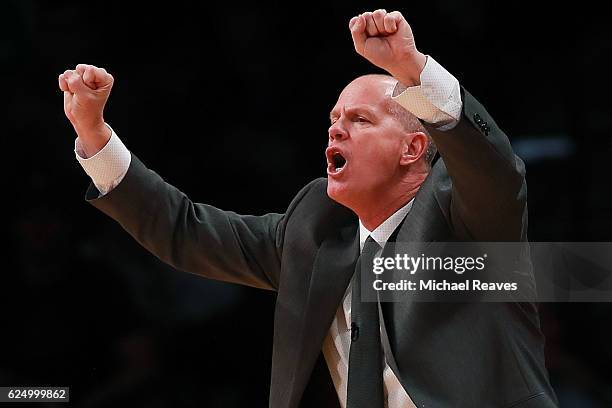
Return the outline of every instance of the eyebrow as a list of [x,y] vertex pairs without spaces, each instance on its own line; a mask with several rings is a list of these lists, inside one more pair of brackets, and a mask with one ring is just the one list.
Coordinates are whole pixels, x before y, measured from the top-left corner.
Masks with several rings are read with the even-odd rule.
[[[358,113],[356,114],[363,113],[369,115],[375,115],[375,111],[368,105],[355,105],[344,109],[346,112],[351,113]],[[338,113],[337,110],[332,109],[332,110],[329,115],[330,119],[333,119],[336,115],[337,117]]]

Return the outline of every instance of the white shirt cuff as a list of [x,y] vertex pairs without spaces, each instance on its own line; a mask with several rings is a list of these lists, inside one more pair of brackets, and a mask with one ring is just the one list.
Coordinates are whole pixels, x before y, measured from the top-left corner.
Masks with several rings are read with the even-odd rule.
[[453,128],[459,121],[462,109],[461,91],[458,80],[431,57],[428,56],[425,66],[420,76],[421,85],[410,87],[400,94],[392,98],[398,103],[420,119],[435,126],[441,130],[447,130]]
[[110,126],[107,125],[112,132],[109,140],[105,146],[98,152],[90,158],[86,158],[78,138],[75,141],[75,156],[102,196],[106,194],[116,187],[121,182],[128,170],[131,162],[131,155],[129,151]]

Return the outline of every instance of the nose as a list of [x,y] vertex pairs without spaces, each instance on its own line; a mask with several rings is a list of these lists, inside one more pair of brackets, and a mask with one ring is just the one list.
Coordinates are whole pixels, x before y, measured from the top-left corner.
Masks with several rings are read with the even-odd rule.
[[336,141],[341,141],[347,138],[348,138],[348,133],[341,124],[341,120],[337,120],[336,122],[332,124],[328,130],[329,137],[329,141],[331,142]]

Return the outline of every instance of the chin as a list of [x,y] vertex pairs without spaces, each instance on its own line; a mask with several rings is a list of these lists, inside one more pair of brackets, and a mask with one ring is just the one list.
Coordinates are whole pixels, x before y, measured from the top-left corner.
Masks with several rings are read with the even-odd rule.
[[350,197],[351,195],[349,190],[345,183],[341,183],[337,181],[328,178],[327,190],[327,194],[329,198],[338,203],[347,207],[351,208],[350,203]]
[[338,201],[340,197],[339,192],[337,187],[333,181],[328,179],[327,190],[327,194],[332,200],[337,201]]

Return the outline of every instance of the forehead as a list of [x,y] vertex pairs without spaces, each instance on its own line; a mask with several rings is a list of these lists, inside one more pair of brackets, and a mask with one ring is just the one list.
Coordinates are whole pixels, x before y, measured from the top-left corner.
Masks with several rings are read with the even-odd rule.
[[332,112],[336,112],[344,108],[358,105],[363,106],[367,106],[374,110],[385,110],[393,90],[394,82],[390,80],[383,80],[364,77],[357,79],[346,86],[340,94]]

